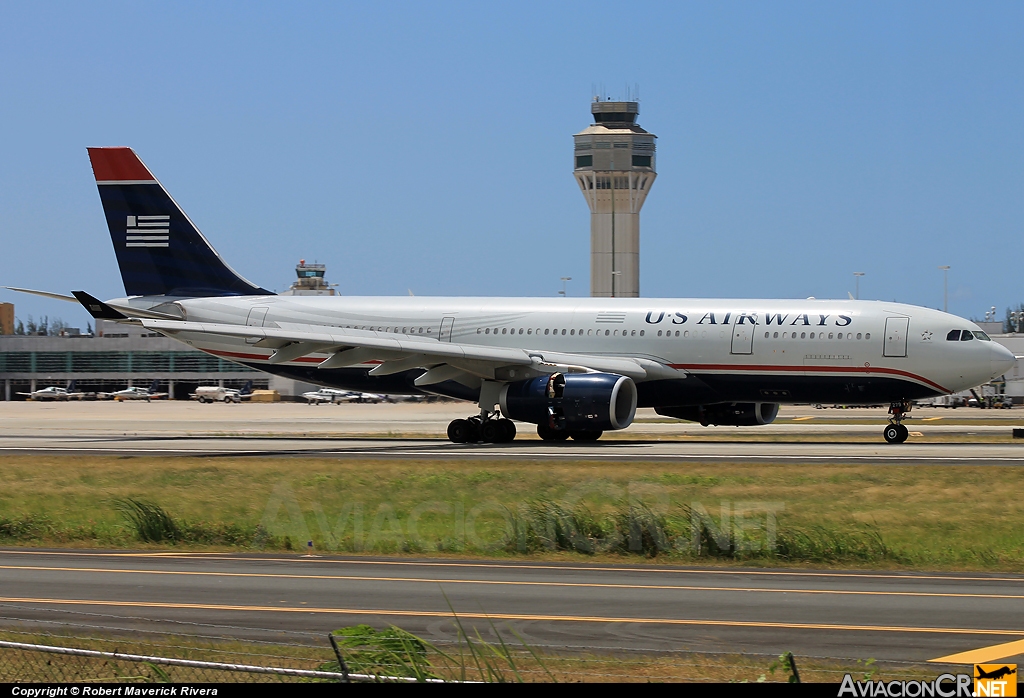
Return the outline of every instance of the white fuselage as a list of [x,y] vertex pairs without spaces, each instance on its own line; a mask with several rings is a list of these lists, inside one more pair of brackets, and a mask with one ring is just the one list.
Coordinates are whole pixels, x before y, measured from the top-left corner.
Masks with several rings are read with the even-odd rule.
[[[1013,365],[1014,355],[983,336],[966,341],[947,341],[951,330],[980,331],[976,325],[956,316],[926,308],[879,301],[830,300],[485,298],[244,296],[177,300],[186,321],[302,330],[313,328],[344,328],[390,336],[411,336],[440,342],[611,357],[628,357],[652,360],[683,377],[764,382],[762,398],[774,402],[806,401],[816,378],[894,378],[924,394],[943,394],[977,386]],[[272,349],[260,348],[244,338],[183,332],[170,335],[204,351],[260,368],[269,366]],[[284,366],[312,368],[330,357],[330,351],[302,356]],[[799,379],[803,389],[789,392],[783,385]],[[123,299],[118,303],[152,306],[143,299]],[[741,399],[719,390],[724,400]],[[867,401],[852,393],[848,402]],[[665,373],[649,378],[663,381]],[[366,361],[364,369],[379,362]]]

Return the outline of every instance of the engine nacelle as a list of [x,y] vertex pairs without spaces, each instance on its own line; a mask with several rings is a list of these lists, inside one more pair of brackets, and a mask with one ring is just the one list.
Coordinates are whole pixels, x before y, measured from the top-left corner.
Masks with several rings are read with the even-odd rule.
[[655,409],[659,415],[691,421],[698,422],[704,426],[712,425],[735,426],[752,426],[770,424],[775,420],[778,414],[780,405],[776,403],[719,403],[707,405],[674,407],[660,407]]
[[511,419],[545,425],[551,428],[584,431],[600,431],[624,429],[633,422],[637,405],[637,389],[632,379],[620,375],[600,373],[555,374],[504,385],[500,394],[501,414]]

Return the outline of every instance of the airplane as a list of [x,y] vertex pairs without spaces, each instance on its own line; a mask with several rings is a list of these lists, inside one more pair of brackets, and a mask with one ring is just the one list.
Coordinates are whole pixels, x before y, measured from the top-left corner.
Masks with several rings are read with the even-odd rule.
[[975,667],[978,675],[974,678],[981,679],[995,679],[997,680],[1016,673],[1016,668],[1012,669],[1008,666],[1005,665],[990,672],[987,672],[979,667]]
[[252,395],[252,386],[253,382],[250,380],[240,389],[231,388],[220,386],[199,386],[190,397],[201,403],[211,403],[219,401],[226,403],[230,402],[239,403],[244,399],[249,399]]
[[333,403],[356,402],[362,403],[366,402],[377,403],[384,401],[390,401],[389,396],[380,394],[346,390],[342,390],[331,388],[321,388],[320,390],[303,393],[302,397],[311,405],[317,405],[323,402]]
[[65,401],[72,399],[81,399],[85,396],[85,392],[76,392],[76,381],[72,380],[66,388],[53,386],[29,392],[19,392],[16,394],[26,396],[31,400],[40,401],[52,400]]
[[[241,277],[220,256],[130,147],[87,149],[127,296],[103,302],[80,290],[71,293],[95,318],[136,323],[203,351],[269,373],[329,387],[386,394],[435,394],[477,403],[479,413],[450,422],[447,433],[451,442],[508,442],[516,437],[515,421],[534,424],[544,441],[596,441],[604,431],[629,428],[638,407],[653,407],[659,415],[711,425],[753,426],[771,423],[785,403],[890,404],[883,435],[886,443],[904,443],[910,433],[903,423],[916,400],[952,393],[987,382],[1012,367],[1017,358],[966,319],[928,308],[881,301],[640,298],[521,298],[280,296]],[[42,291],[38,294],[70,300],[68,296]]]
[[112,399],[120,401],[129,400],[143,400],[147,401],[169,396],[166,392],[157,392],[159,388],[159,380],[154,380],[149,388],[134,386],[118,391],[97,393],[101,399]]

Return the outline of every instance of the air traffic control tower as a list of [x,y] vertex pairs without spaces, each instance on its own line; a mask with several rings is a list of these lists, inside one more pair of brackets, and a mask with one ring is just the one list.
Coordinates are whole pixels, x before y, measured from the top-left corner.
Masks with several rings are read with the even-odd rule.
[[639,212],[656,177],[655,164],[655,137],[635,123],[639,110],[637,101],[604,101],[596,97],[591,106],[594,124],[574,136],[575,146],[574,175],[591,210],[591,297],[639,297]]

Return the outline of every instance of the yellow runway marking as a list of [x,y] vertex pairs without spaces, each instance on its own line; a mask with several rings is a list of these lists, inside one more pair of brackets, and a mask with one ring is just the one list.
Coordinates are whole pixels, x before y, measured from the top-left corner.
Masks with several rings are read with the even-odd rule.
[[934,417],[928,417],[923,419],[922,421],[936,421],[941,420],[944,418],[940,416],[936,416]]
[[370,615],[449,618],[503,620],[602,623],[622,623],[693,626],[740,627],[750,628],[911,633],[1016,636],[1024,635],[1024,630],[860,625],[695,619],[583,616],[501,613],[434,611],[308,607],[286,607],[156,602],[0,597],[0,603],[71,605],[196,610],[291,613],[317,613],[339,615]]
[[1024,600],[1024,594],[994,594],[947,592],[881,591],[862,590],[746,587],[682,585],[628,584],[585,582],[559,582],[439,578],[421,578],[380,576],[226,572],[209,572],[205,571],[87,568],[17,565],[0,565],[0,570],[18,570],[114,574],[140,574],[144,575],[249,578],[268,578],[302,580],[358,581],[446,584],[466,584],[515,586],[658,590],[683,591],[770,593],[792,593],[826,595],[970,598],[1008,600]]
[[929,660],[931,662],[954,664],[980,664],[1015,656],[1024,653],[1024,639],[1011,642],[985,647]]
[[314,560],[303,557],[253,557],[237,556],[225,553],[157,552],[99,553],[95,552],[14,550],[0,550],[0,554],[19,555],[141,558],[194,559],[273,563],[316,563],[340,565],[439,567],[556,571],[637,572],[656,574],[756,576],[776,577],[780,576],[927,581],[931,580],[944,581],[1005,582],[1024,584],[1024,576],[1012,577],[961,576],[949,575],[826,572],[738,569],[685,569],[649,566],[623,567],[527,564],[451,561],[436,561],[432,562],[399,560],[318,558]]
[[791,420],[795,422],[798,421],[805,421],[814,419],[814,417],[812,416],[799,416],[801,417],[796,417]]

